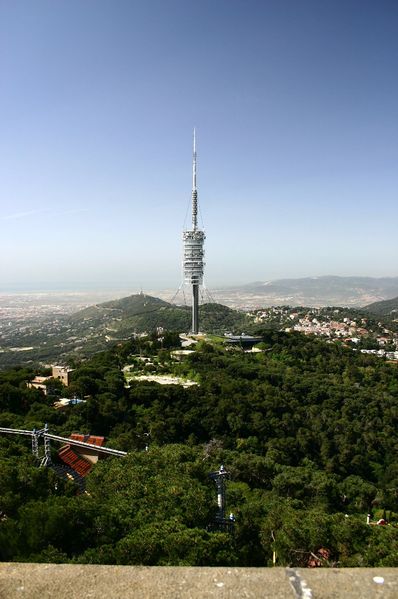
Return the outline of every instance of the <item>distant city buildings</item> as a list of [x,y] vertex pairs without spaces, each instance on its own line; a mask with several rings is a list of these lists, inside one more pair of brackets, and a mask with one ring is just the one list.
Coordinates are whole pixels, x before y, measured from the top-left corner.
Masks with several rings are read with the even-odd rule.
[[339,341],[355,350],[385,358],[389,360],[398,360],[398,337],[397,333],[386,328],[381,322],[371,321],[361,315],[343,316],[348,313],[344,309],[336,308],[291,308],[287,306],[280,306],[247,312],[258,323],[265,323],[277,325],[279,329],[287,333],[295,332],[328,338],[330,342]]

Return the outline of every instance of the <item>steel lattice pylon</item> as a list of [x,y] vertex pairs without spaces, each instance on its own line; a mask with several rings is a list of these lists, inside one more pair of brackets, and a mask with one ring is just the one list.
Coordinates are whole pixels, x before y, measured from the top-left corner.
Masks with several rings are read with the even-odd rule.
[[37,429],[33,429],[32,434],[32,452],[36,459],[39,459],[39,435],[38,431],[35,430]]
[[43,430],[44,436],[43,434],[44,442],[44,455],[41,461],[40,466],[49,466],[51,463],[51,449],[50,440],[47,435],[48,433],[48,425],[46,424]]
[[215,519],[214,525],[209,528],[212,528],[226,530],[232,533],[235,520],[235,516],[231,513],[228,518],[225,517],[226,499],[226,481],[229,477],[229,473],[225,469],[223,465],[221,465],[219,470],[209,474],[210,478],[215,482],[217,490],[217,503],[218,507]]

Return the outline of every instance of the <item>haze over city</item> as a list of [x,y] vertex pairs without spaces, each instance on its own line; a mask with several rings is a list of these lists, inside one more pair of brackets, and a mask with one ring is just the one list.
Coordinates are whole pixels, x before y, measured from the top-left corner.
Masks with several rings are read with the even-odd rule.
[[398,85],[395,73],[398,56],[398,5],[393,0],[329,2],[305,1],[179,0],[117,1],[3,1],[0,6],[0,69],[2,73],[0,163],[1,227],[0,291],[42,289],[177,288],[181,281],[182,228],[190,206],[192,130],[197,130],[199,204],[206,234],[206,281],[210,287],[281,278],[330,275],[397,276]]

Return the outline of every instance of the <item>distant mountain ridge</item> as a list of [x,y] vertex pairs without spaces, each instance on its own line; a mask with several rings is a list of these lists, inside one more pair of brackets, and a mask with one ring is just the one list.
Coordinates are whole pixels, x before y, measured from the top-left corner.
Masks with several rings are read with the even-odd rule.
[[218,300],[227,305],[235,307],[258,307],[275,305],[308,306],[336,306],[359,307],[375,302],[395,298],[398,294],[398,277],[383,277],[379,278],[367,277],[358,277],[322,276],[291,279],[283,279],[264,282],[259,281],[243,285],[214,290],[214,293]]

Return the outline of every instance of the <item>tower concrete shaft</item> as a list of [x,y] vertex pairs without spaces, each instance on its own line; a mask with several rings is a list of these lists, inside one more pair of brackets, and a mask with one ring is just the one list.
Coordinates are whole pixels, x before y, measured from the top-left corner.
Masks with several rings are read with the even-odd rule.
[[199,331],[199,285],[193,284],[192,287],[192,323],[191,330],[192,328],[192,333],[197,334]]
[[204,247],[205,233],[198,228],[198,204],[197,181],[197,164],[196,141],[196,135],[194,129],[193,140],[193,157],[192,180],[192,229],[183,232],[184,253],[183,262],[184,279],[186,283],[192,286],[192,328],[191,332],[196,335],[199,331],[199,287],[203,283],[204,265]]

